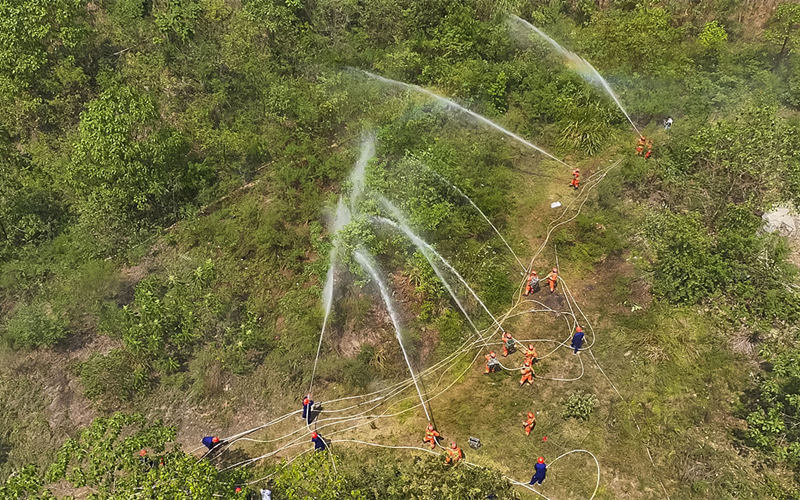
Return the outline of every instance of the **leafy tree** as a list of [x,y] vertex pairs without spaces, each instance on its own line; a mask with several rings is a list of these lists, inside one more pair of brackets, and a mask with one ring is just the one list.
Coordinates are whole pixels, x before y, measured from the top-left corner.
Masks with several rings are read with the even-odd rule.
[[586,40],[587,47],[596,55],[591,58],[601,63],[600,67],[615,68],[630,68],[636,71],[661,75],[672,73],[685,64],[685,58],[680,50],[676,50],[681,40],[681,31],[672,26],[669,13],[661,8],[637,7],[634,11],[607,10],[594,16],[588,28],[594,36]]
[[677,304],[693,304],[713,296],[724,296],[731,305],[731,314],[735,317],[745,317],[749,314],[769,322],[776,320],[795,321],[800,318],[800,297],[783,284],[792,280],[796,272],[792,266],[786,263],[787,249],[771,238],[757,233],[763,222],[746,207],[728,206],[713,228],[706,227],[699,213],[679,214],[669,212],[650,218],[647,231],[654,244],[656,255],[653,292]]
[[44,126],[55,127],[63,126],[76,113],[88,82],[81,67],[88,57],[86,43],[88,28],[82,18],[85,13],[86,0],[1,0],[0,5],[0,40],[4,40],[0,48],[0,123],[14,134],[24,137],[29,135],[31,129]]
[[363,474],[353,479],[353,486],[369,498],[404,498],[457,500],[466,499],[483,500],[488,497],[500,500],[510,500],[519,498],[513,486],[498,473],[481,467],[475,467],[464,464],[453,467],[445,464],[443,459],[427,455],[423,458],[415,457],[409,462],[384,462],[364,470]]
[[327,453],[316,453],[295,461],[289,466],[279,465],[279,472],[272,478],[273,494],[278,498],[284,498],[288,500],[305,500],[309,499],[332,500],[339,498],[365,499],[365,495],[358,491],[351,491],[348,487],[346,476],[334,469],[333,463]]
[[692,209],[702,210],[710,220],[723,213],[726,204],[749,202],[760,208],[784,195],[781,188],[791,163],[784,157],[787,135],[786,123],[775,116],[776,108],[748,101],[737,108],[733,115],[704,126],[695,128],[686,135],[676,134],[668,147],[664,165],[664,175],[676,183],[674,191],[675,202]]
[[53,189],[52,182],[45,176],[37,175],[31,167],[30,162],[26,161],[10,147],[0,147],[0,258],[13,254],[24,246],[45,241],[58,234],[68,220],[66,204],[60,192]]
[[723,26],[717,20],[706,23],[698,39],[701,45],[708,49],[716,51],[720,50],[724,45],[728,38],[728,35]]
[[157,0],[154,5],[153,12],[155,23],[162,32],[173,35],[183,42],[189,39],[194,33],[196,22],[202,10],[200,3],[196,0]]
[[161,121],[153,100],[127,86],[110,88],[93,101],[81,115],[78,140],[74,145],[74,153],[68,167],[68,178],[80,199],[80,208],[86,218],[105,218],[112,227],[127,223],[141,224],[162,219],[168,214],[175,218],[182,203],[191,199],[209,177],[208,171],[189,161],[189,145],[185,137]]
[[56,57],[65,55],[79,44],[84,33],[82,29],[74,25],[74,20],[80,13],[85,4],[85,0],[1,0],[0,5],[0,37],[3,41],[0,51],[0,81],[4,84],[12,83],[24,88],[33,83],[36,75]]
[[344,498],[363,499],[404,499],[408,498],[456,500],[469,499],[482,500],[488,497],[500,500],[510,500],[519,498],[513,486],[498,473],[482,468],[462,464],[454,467],[445,464],[443,458],[430,456],[414,457],[410,461],[382,460],[365,468],[361,454],[348,452],[336,455],[336,461],[343,461],[344,470],[338,473],[333,467],[331,459],[327,454],[319,453],[297,460],[288,466],[280,465],[278,473],[272,479],[273,491],[276,496],[293,500],[317,498],[324,499]]
[[782,59],[793,52],[798,47],[800,47],[800,4],[793,2],[779,4],[767,25],[767,29],[763,32],[766,40],[780,49],[777,55],[778,60]]
[[726,270],[723,261],[713,250],[713,240],[704,226],[699,214],[695,213],[684,216],[678,214],[666,213],[660,217],[652,219],[648,225],[648,231],[653,239],[657,257],[654,290],[657,294],[675,303],[694,303],[713,294],[717,289],[718,281]]

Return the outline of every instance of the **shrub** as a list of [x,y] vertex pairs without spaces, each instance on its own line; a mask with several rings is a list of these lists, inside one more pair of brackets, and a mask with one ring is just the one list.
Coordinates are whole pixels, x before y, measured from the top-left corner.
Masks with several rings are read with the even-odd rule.
[[574,418],[581,420],[588,420],[594,410],[597,399],[595,395],[591,394],[585,394],[581,392],[572,392],[563,403],[564,405],[561,415],[563,419]]
[[366,387],[372,379],[373,375],[371,367],[371,363],[375,354],[375,349],[370,345],[364,344],[356,358],[347,362],[344,367],[343,372],[343,379],[348,385],[362,389]]
[[666,213],[660,216],[652,218],[648,224],[649,235],[653,241],[657,257],[655,268],[654,292],[674,303],[693,304],[717,292],[719,280],[727,273],[726,265],[713,248],[713,239],[702,223],[698,213],[685,215]]
[[768,454],[778,460],[787,462],[795,467],[800,466],[800,430],[796,424],[800,416],[800,399],[797,393],[800,386],[800,365],[797,361],[800,356],[800,349],[788,349],[773,358],[772,370],[765,374],[759,384],[759,396],[755,401],[754,407],[747,417],[747,426],[746,437],[748,444]]
[[24,305],[18,308],[13,316],[6,325],[5,337],[13,349],[47,347],[51,347],[67,337],[68,331],[68,322],[63,316],[54,312],[49,304],[39,302],[29,305]]
[[716,20],[711,22],[706,23],[698,39],[700,44],[710,50],[718,50],[724,45],[728,38],[728,35],[723,26]]

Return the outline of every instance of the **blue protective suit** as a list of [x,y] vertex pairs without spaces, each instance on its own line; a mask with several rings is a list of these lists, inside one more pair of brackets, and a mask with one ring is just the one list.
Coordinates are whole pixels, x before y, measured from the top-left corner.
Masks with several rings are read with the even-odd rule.
[[546,464],[542,463],[535,463],[535,472],[529,484],[533,485],[537,483],[540,484],[545,480],[546,472]]
[[315,447],[315,451],[320,451],[324,450],[328,447],[327,446],[323,438],[322,437],[318,435],[316,438],[312,438],[312,442],[313,442]]
[[202,444],[206,446],[209,450],[213,449],[218,443],[214,443],[213,440],[213,436],[206,436],[202,438]]
[[582,345],[584,338],[584,332],[576,332],[573,337],[571,345],[574,348],[574,352],[577,353],[580,349]]

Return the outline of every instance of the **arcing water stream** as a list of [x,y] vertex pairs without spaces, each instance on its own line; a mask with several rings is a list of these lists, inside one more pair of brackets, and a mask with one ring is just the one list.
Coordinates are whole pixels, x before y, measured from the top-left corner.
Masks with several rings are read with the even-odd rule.
[[355,206],[363,191],[366,165],[371,158],[375,156],[375,135],[373,131],[365,132],[362,135],[360,151],[360,155],[358,160],[350,175],[351,190],[350,197],[350,208],[351,212],[355,210]]
[[356,260],[370,275],[377,284],[395,330],[396,336],[416,389],[422,406],[429,423],[431,418],[421,391],[418,384],[413,368],[412,368],[402,340],[399,320],[389,293],[387,287],[369,258],[363,249],[355,251],[354,256]]
[[642,135],[622,105],[618,98],[609,84],[591,64],[581,57],[563,47],[539,29],[530,23],[512,14],[509,19],[522,25],[533,31],[534,33],[554,47],[557,52],[571,63],[572,68],[588,82],[604,89],[607,93],[614,101],[640,137]]
[[417,85],[407,83],[380,76],[364,70],[358,70],[369,77],[389,85],[397,86],[417,91],[432,97],[450,107],[467,114],[478,121],[491,127],[514,139],[524,145],[548,157],[565,166],[572,168],[570,165],[557,158],[543,149],[517,135],[485,117],[466,108],[449,99],[437,94]]
[[447,179],[436,172],[432,170],[430,171],[438,178],[456,191],[474,207],[492,228],[501,239],[507,248],[512,254],[523,271],[527,272],[527,268],[525,266],[520,260],[507,241],[496,227],[484,213],[473,201],[473,200],[454,184]]
[[480,331],[474,323],[455,292],[428,250],[420,238],[408,229],[406,224],[402,222],[399,224],[391,220],[381,217],[375,217],[376,221],[383,224],[389,225],[405,233],[410,240],[411,240],[426,259],[439,279],[442,283],[475,332],[480,336]]
[[337,206],[336,214],[332,223],[331,232],[333,236],[333,244],[329,254],[329,266],[326,276],[326,280],[323,287],[323,299],[324,317],[319,340],[308,393],[312,392],[313,384],[324,334],[326,328],[332,305],[333,299],[335,274],[338,254],[338,243],[337,233],[350,221],[351,217],[350,211],[340,196]]
[[333,244],[329,254],[329,267],[323,289],[323,299],[324,317],[308,392],[312,392],[314,379],[321,349],[323,337],[326,329],[333,301],[334,285],[339,244],[338,235],[339,231],[351,221],[353,211],[363,191],[366,166],[368,162],[375,154],[375,132],[369,131],[362,134],[359,158],[350,175],[351,190],[350,197],[350,208],[346,205],[340,196],[334,217],[329,231],[333,236]]
[[400,223],[395,223],[387,219],[381,219],[385,222],[396,227],[402,231],[422,250],[424,249],[430,252],[438,258],[457,278],[467,289],[473,297],[481,306],[494,322],[502,330],[501,324],[489,310],[485,304],[453,266],[430,245],[415,234],[406,224],[402,223],[404,218],[401,211],[382,195],[379,199],[381,203]]

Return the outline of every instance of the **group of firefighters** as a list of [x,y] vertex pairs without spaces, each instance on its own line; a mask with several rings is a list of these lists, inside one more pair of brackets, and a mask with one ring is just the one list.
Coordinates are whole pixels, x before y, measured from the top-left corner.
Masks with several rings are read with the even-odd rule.
[[[519,385],[532,384],[535,377],[533,366],[539,361],[538,353],[531,342],[523,352],[524,358]],[[307,425],[313,423],[315,408],[311,392],[302,399],[302,418]],[[516,351],[517,341],[510,332],[501,329],[502,353],[504,358]],[[464,453],[455,442],[451,442],[446,454],[445,460],[446,464],[455,464],[463,459]],[[529,274],[523,295],[527,296],[540,290],[540,281],[536,271],[532,270]],[[543,457],[539,457],[535,467],[535,472],[529,484],[542,484],[546,474],[546,465]],[[434,450],[440,435],[433,424],[429,423],[425,432],[424,442]],[[502,367],[495,352],[491,352],[485,355],[486,363],[485,374],[489,374],[497,371]],[[576,326],[571,345],[576,355],[581,349],[585,334],[580,326]],[[328,445],[324,439],[318,432],[314,431],[310,434],[315,451],[325,451]],[[536,416],[531,410],[522,424],[525,433],[528,437],[536,425]],[[223,443],[217,436],[204,436],[201,442],[210,452]],[[558,282],[558,270],[555,266],[545,279],[551,293],[555,292]],[[579,181],[579,172],[576,168],[571,186],[577,189]],[[147,451],[143,450],[140,454],[140,460],[145,460]]]
[[[645,159],[649,159],[652,154],[652,149],[653,145],[651,140],[642,135],[643,136],[639,136],[636,151],[637,156],[644,156]],[[646,147],[646,152],[644,151]]]
[[[445,463],[454,465],[461,461],[464,457],[463,452],[454,440],[447,449],[447,453],[445,459]],[[539,457],[534,467],[535,471],[533,476],[529,484],[541,484],[545,480],[546,472],[546,465],[543,457]],[[435,428],[433,424],[429,422],[425,432],[425,436],[423,442],[429,445],[432,450],[435,449],[440,434]],[[522,423],[526,436],[529,436],[531,432],[536,426],[536,418],[534,412],[528,412],[526,420]]]
[[[524,360],[521,369],[520,387],[529,382],[532,386],[535,373],[532,366],[538,362],[538,355],[533,344],[530,343],[524,353]],[[485,355],[486,363],[484,374],[489,374],[500,370],[503,367],[497,358],[495,351],[491,351]],[[585,335],[580,325],[576,325],[573,335],[570,347],[574,350],[573,354],[577,354],[581,349]],[[503,357],[516,350],[516,341],[510,332],[504,331],[502,335],[503,347]]]
[[[519,385],[532,384],[535,377],[533,367],[538,361],[538,353],[531,342],[524,351],[524,358]],[[303,397],[302,406],[302,417],[306,424],[312,424],[314,412],[314,402],[310,393]],[[527,296],[540,291],[540,279],[535,269],[530,271],[523,294]],[[516,341],[511,333],[501,329],[503,346],[502,350],[503,358],[516,351]],[[529,484],[542,484],[546,474],[546,465],[543,457],[539,457],[535,467],[535,472]],[[455,442],[451,442],[445,460],[449,464],[457,464],[464,456],[463,451]],[[440,434],[430,422],[425,431],[424,443],[435,449]],[[486,362],[485,375],[498,371],[501,367],[495,352],[491,352],[485,355]],[[640,135],[636,151],[640,157],[646,145],[647,150],[644,156],[646,160],[652,155],[652,142]],[[551,293],[555,293],[558,283],[558,269],[554,267],[544,280]],[[576,355],[581,348],[584,336],[581,326],[576,326],[571,345]],[[327,450],[327,443],[319,433],[315,431],[310,435],[316,452]],[[537,424],[534,412],[527,412],[527,418],[522,424],[525,433],[528,437]],[[201,443],[208,448],[209,452],[223,443],[217,436],[204,436]],[[580,182],[580,171],[576,168],[569,186],[577,190]],[[141,450],[140,459],[144,460],[147,451]]]
[[[526,287],[523,296],[528,296],[539,291],[540,289],[540,279],[536,270],[531,270],[526,283]],[[550,291],[550,293],[554,293],[558,282],[558,269],[554,266],[551,272],[545,277],[546,284]]]

